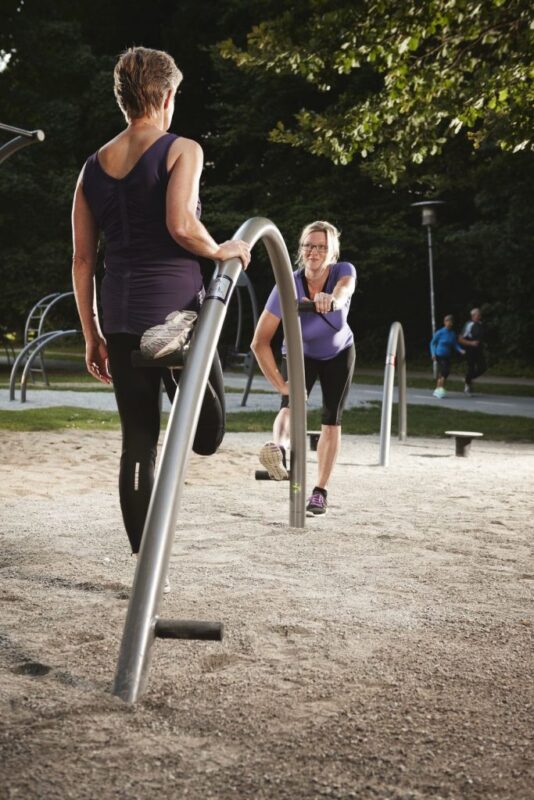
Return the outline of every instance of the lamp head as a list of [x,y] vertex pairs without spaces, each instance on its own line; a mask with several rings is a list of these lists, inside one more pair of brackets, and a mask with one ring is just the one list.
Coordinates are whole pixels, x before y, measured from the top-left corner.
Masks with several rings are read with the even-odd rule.
[[443,205],[445,201],[428,200],[410,204],[413,207],[420,207],[422,212],[422,226],[430,226],[435,225],[437,220],[436,215],[436,206]]

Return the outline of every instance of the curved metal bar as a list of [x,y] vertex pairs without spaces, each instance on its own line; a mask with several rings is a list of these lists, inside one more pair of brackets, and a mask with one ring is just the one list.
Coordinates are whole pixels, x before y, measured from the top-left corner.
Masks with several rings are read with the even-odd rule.
[[380,458],[379,462],[381,466],[388,466],[389,462],[393,392],[395,365],[399,369],[398,385],[399,423],[399,440],[405,441],[407,437],[406,375],[406,367],[405,344],[402,326],[399,322],[394,322],[391,326],[388,340],[385,366],[380,435]]
[[24,345],[28,344],[28,334],[32,317],[39,307],[43,307],[46,302],[51,300],[59,296],[60,292],[56,292],[45,296],[38,301],[32,308],[29,313],[26,319],[25,327],[24,332]]
[[[43,334],[43,329],[46,318],[52,308],[61,300],[69,296],[75,296],[73,291],[61,293],[57,292],[41,298],[34,306],[29,313],[26,320],[24,334],[24,343],[27,344],[32,318],[36,311],[41,308],[42,312],[39,318],[39,322],[35,339],[39,339]],[[43,355],[43,351],[40,351],[40,358],[41,370],[44,382],[48,386],[49,382]]]
[[31,366],[37,355],[48,346],[49,343],[60,338],[81,333],[81,331],[74,329],[64,331],[56,331],[49,334],[45,334],[44,341],[34,340],[33,344],[37,343],[37,346],[28,359],[26,363],[22,374],[20,387],[21,391],[20,401],[22,403],[26,402],[26,397],[27,381]]
[[[238,353],[241,337],[242,331],[242,327],[243,305],[240,288],[239,280],[236,285],[235,297],[237,302],[237,309],[238,313],[237,326],[234,347],[234,351]],[[240,277],[244,273],[240,273]]]
[[63,299],[67,297],[73,297],[75,292],[71,291],[69,292],[59,293],[46,307],[43,312],[39,325],[38,331],[38,335],[42,335],[44,324],[49,313],[56,304]]
[[[241,269],[241,262],[235,258],[217,265],[202,308],[167,426],[159,467],[150,502],[115,675],[113,693],[129,703],[135,703],[146,682],[164,581],[168,568],[185,474],[209,373],[229,302]],[[305,498],[306,416],[303,348],[295,300],[295,289],[288,252],[280,232],[272,222],[263,218],[253,218],[244,223],[232,238],[246,240],[252,246],[261,238],[267,249],[280,293],[287,348],[290,392],[292,475],[290,486],[290,525],[300,527],[305,526]]]
[[16,376],[19,366],[34,346],[38,346],[40,342],[48,339],[55,332],[49,332],[27,343],[19,353],[16,358],[11,371],[10,376],[9,397],[10,401],[15,399]]
[[[253,325],[253,330],[255,330],[257,325],[259,316],[256,295],[251,281],[248,277],[245,272],[242,272],[238,280],[247,286],[252,309]],[[249,350],[249,362],[247,370],[248,374],[246,385],[242,396],[241,405],[242,407],[246,406],[254,375],[256,363],[255,357],[251,350]]]
[[9,133],[16,134],[14,138],[3,145],[0,149],[0,164],[17,151],[32,144],[44,141],[45,137],[44,133],[40,130],[28,131],[0,123],[0,129]]

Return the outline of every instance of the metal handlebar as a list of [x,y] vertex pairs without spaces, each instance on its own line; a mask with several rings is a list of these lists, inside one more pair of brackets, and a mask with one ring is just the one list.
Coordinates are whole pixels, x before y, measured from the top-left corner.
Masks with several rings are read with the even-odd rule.
[[14,135],[15,137],[0,147],[0,164],[4,161],[11,155],[17,151],[25,147],[35,143],[43,142],[45,138],[45,133],[41,130],[37,130],[29,131],[12,126],[0,123],[0,130]]
[[[297,304],[297,312],[318,313],[325,313],[323,312],[318,312],[315,305],[314,301],[298,301]],[[337,310],[334,305],[333,300],[330,307],[330,312]]]

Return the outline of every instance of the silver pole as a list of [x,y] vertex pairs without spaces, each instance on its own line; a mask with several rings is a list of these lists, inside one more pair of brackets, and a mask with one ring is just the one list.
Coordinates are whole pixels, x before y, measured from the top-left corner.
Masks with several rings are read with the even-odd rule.
[[[428,257],[429,261],[429,272],[430,294],[431,321],[432,333],[432,338],[436,331],[435,305],[434,282],[433,255],[431,225],[427,224]],[[437,363],[434,359],[433,364],[433,372],[434,380],[437,376]]]
[[[231,259],[218,265],[206,296],[171,412],[163,445],[159,468],[149,506],[116,670],[113,693],[129,703],[134,703],[144,688],[148,673],[153,642],[157,634],[158,612],[171,553],[183,482],[211,366],[229,302],[241,269],[240,259]],[[289,256],[282,236],[272,222],[263,218],[253,218],[244,223],[232,238],[246,240],[252,247],[261,237],[267,249],[280,293],[284,329],[286,337],[290,393],[292,472],[290,484],[290,525],[302,528],[305,524],[305,492],[306,418],[304,364],[301,333],[295,301],[295,289]]]
[[385,367],[383,395],[381,417],[380,442],[379,465],[388,467],[389,463],[393,393],[395,370],[396,365],[399,369],[398,377],[399,399],[399,440],[405,441],[407,437],[406,375],[406,365],[404,336],[402,327],[399,322],[394,322],[391,326],[388,340]]

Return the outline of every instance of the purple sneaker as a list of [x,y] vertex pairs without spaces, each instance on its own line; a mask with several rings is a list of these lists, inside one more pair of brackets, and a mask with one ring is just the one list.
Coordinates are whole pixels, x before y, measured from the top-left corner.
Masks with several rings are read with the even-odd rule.
[[322,515],[327,513],[327,501],[325,496],[320,492],[315,489],[311,496],[309,497],[306,509],[308,516]]

